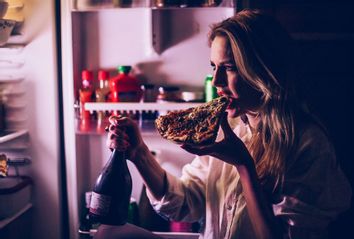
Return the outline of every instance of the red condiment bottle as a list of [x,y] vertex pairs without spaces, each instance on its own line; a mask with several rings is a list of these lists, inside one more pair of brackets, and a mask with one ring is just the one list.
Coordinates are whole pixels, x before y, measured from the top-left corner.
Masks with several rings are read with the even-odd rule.
[[[108,100],[109,90],[109,72],[105,70],[99,70],[98,72],[98,76],[99,86],[95,91],[95,96],[96,102],[105,102]],[[98,111],[97,114],[97,127],[98,132],[104,132],[105,124],[104,126],[105,116],[105,111]]]
[[110,101],[113,102],[140,102],[141,92],[140,86],[136,77],[131,74],[130,75],[131,67],[132,66],[119,66],[118,69],[118,73],[115,77],[111,78],[109,83],[110,85],[111,97]]
[[80,112],[80,118],[83,119],[89,119],[90,117],[90,112],[84,109],[84,104],[87,102],[92,102],[93,90],[92,82],[93,80],[93,76],[92,72],[87,70],[83,70],[82,73],[82,85],[80,89],[79,90]]
[[93,85],[92,87],[93,76],[92,72],[87,70],[83,70],[82,73],[82,85],[80,89],[79,90],[79,95],[80,115],[80,130],[83,131],[88,131],[90,127],[90,119],[91,115],[89,111],[84,108],[86,102],[92,102],[93,92]]

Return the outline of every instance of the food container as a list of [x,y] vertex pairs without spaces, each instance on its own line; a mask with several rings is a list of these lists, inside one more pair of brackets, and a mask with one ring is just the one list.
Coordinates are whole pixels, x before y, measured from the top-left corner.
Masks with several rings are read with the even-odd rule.
[[2,19],[5,15],[7,11],[8,7],[8,5],[9,5],[7,1],[0,0],[0,19]]
[[16,24],[16,21],[12,20],[2,19],[0,19],[0,46],[2,46],[6,44],[11,34],[13,29]]
[[180,95],[179,87],[173,86],[162,86],[158,88],[159,93],[157,96],[157,100],[155,100],[159,103],[172,102],[180,102],[182,101]]
[[181,98],[186,102],[204,102],[204,92],[194,91],[184,91],[182,92],[181,93]]
[[15,214],[25,207],[31,200],[31,195],[32,181],[30,177],[24,176],[19,177],[10,177],[0,178],[0,220],[11,216]]

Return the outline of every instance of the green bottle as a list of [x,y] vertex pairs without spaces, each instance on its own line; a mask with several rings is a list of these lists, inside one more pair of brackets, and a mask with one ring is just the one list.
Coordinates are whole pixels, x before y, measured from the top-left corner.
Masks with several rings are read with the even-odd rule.
[[213,76],[211,75],[207,75],[205,79],[205,102],[208,102],[218,97],[217,93],[217,89],[212,84]]

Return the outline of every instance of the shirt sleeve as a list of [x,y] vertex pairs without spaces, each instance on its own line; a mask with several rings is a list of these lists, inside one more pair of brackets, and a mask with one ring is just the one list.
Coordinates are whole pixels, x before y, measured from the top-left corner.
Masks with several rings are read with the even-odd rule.
[[288,226],[289,238],[311,238],[307,236],[313,232],[320,233],[340,213],[349,208],[351,196],[351,188],[345,176],[337,163],[333,147],[322,130],[318,129],[308,130],[303,134],[299,149],[294,158],[294,163],[290,165],[285,175],[283,191],[279,202],[273,205],[273,210],[276,216],[282,219]]
[[191,163],[184,166],[182,170],[182,175],[179,179],[167,172],[167,190],[164,196],[161,200],[156,200],[151,193],[147,189],[147,195],[151,204],[156,212],[170,219],[181,221],[185,221],[194,222],[204,217],[205,211],[205,182],[208,174],[209,156],[197,156]]

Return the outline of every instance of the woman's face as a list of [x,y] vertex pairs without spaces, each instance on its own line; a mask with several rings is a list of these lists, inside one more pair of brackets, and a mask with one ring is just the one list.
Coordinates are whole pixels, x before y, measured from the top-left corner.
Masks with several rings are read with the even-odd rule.
[[211,65],[213,68],[213,84],[217,89],[219,95],[225,95],[231,98],[231,102],[227,110],[230,117],[237,117],[243,114],[257,111],[261,103],[261,93],[250,86],[241,76],[238,72],[231,48],[227,38],[222,36],[216,36],[212,42],[211,47]]

